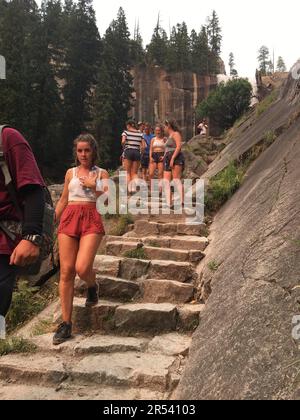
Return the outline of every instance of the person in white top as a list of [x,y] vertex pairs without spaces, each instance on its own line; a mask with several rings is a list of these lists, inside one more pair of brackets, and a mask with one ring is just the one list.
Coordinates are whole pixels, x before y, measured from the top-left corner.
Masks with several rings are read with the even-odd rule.
[[152,139],[150,149],[150,159],[149,174],[150,180],[154,179],[155,173],[158,170],[158,178],[160,181],[160,190],[161,188],[161,180],[163,179],[164,171],[164,163],[165,147],[166,139],[164,135],[164,129],[162,125],[157,125],[155,129],[155,137]]
[[58,235],[60,262],[60,295],[62,310],[62,323],[58,328],[53,340],[53,345],[58,345],[71,338],[72,334],[72,320],[74,285],[76,274],[87,283],[88,288],[86,306],[90,307],[98,304],[98,289],[96,283],[96,277],[93,267],[95,257],[105,233],[102,219],[96,208],[96,202],[99,196],[108,193],[108,182],[109,176],[107,172],[95,166],[98,159],[97,141],[89,134],[79,135],[74,144],[74,151],[77,167],[69,170],[66,175],[64,188],[62,196],[56,207],[56,221],[59,222]]
[[208,135],[207,134],[208,126],[205,120],[204,120],[198,125],[197,129],[198,128],[199,135],[204,136]]

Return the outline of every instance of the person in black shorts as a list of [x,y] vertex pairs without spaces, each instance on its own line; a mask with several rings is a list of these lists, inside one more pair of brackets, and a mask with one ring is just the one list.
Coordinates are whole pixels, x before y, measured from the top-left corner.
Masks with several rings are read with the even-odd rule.
[[[181,203],[183,203],[183,188],[181,180],[183,173],[185,165],[185,160],[184,156],[182,152],[182,137],[178,126],[175,120],[166,120],[165,125],[165,132],[168,136],[168,141],[167,139],[164,160],[164,180],[169,182],[173,181],[178,186],[176,187],[180,194]],[[167,195],[167,202],[171,207],[171,188],[168,188]]]
[[[160,181],[163,179],[164,169],[164,160],[166,139],[164,136],[164,129],[162,125],[157,125],[155,129],[155,137],[152,139],[150,149],[150,158],[149,175],[151,180],[154,179],[155,173],[158,170],[158,178]],[[161,181],[160,183],[160,190],[161,188]]]
[[124,168],[127,173],[127,177],[128,187],[129,193],[133,193],[136,188],[134,181],[138,179],[138,172],[141,160],[141,152],[145,149],[145,145],[142,133],[136,129],[134,121],[128,121],[127,126],[127,130],[124,131],[122,135],[122,145],[124,148]]

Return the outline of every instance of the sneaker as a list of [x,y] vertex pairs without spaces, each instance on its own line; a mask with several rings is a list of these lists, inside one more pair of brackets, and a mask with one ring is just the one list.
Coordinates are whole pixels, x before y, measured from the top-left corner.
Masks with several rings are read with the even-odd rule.
[[72,325],[73,324],[64,322],[65,323],[60,324],[53,338],[53,345],[59,345],[72,338]]
[[85,305],[87,307],[92,307],[97,305],[99,301],[99,297],[98,288],[99,287],[95,286],[91,288],[88,288],[87,295],[87,299]]

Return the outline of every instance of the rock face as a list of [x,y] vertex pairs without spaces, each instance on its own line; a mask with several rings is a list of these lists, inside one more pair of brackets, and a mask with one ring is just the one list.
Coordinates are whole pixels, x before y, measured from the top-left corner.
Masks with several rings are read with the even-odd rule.
[[[300,358],[299,343],[292,338],[292,318],[300,313],[299,305],[300,297],[299,281],[300,261],[299,256],[300,194],[300,82],[290,76],[277,103],[247,129],[246,136],[248,142],[279,126],[285,127],[277,139],[257,160],[249,169],[243,186],[218,214],[212,227],[211,245],[207,252],[202,279],[204,290],[212,290],[202,315],[200,326],[194,336],[189,363],[179,387],[177,398],[184,399],[299,399],[299,362]],[[218,167],[223,166],[225,157],[232,151],[237,152],[245,148],[245,135],[242,130],[247,126],[246,122],[231,147],[225,150],[223,161],[218,161],[209,174],[214,174]],[[219,269],[213,273],[207,268],[209,261],[217,261]]]
[[132,111],[133,117],[137,120],[149,121],[151,123],[162,122],[166,119],[171,118],[175,118],[182,130],[184,141],[194,137],[195,119],[194,111],[199,102],[207,97],[210,91],[217,86],[217,78],[214,76],[200,76],[191,72],[177,73],[170,74],[159,67],[150,67],[139,66],[133,70],[135,97],[135,105]]

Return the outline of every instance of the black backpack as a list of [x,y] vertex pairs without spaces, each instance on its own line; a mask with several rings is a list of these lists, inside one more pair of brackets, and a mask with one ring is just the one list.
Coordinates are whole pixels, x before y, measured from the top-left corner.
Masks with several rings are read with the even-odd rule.
[[[21,269],[19,274],[32,276],[39,274],[43,262],[51,256],[54,265],[54,257],[53,253],[54,243],[54,218],[55,212],[51,195],[48,188],[44,187],[44,197],[45,199],[42,238],[43,236],[43,244],[40,250],[40,256],[38,262]],[[3,173],[5,180],[5,185],[16,208],[21,220],[23,217],[23,212],[20,207],[17,197],[17,193],[7,164],[4,156],[2,144],[2,135],[3,129],[10,126],[4,125],[0,127],[0,167]],[[4,221],[0,221],[0,229],[14,242],[22,232],[22,222]]]

